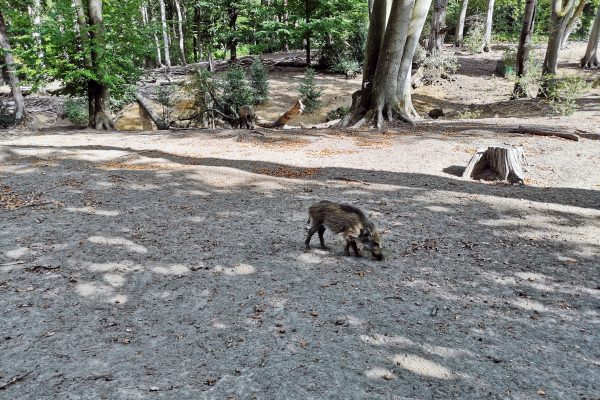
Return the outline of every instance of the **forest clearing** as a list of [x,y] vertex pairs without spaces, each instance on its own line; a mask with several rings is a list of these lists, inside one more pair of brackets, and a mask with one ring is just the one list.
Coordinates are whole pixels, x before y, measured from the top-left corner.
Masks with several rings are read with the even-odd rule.
[[[586,0],[468,1],[324,0],[252,1],[125,0],[118,4],[96,0],[22,0],[9,4],[0,0],[0,62],[5,83],[0,85],[0,399],[600,399],[600,80],[596,51],[600,27],[600,3]],[[323,200],[324,226],[311,206]],[[328,248],[319,247],[323,232]]]

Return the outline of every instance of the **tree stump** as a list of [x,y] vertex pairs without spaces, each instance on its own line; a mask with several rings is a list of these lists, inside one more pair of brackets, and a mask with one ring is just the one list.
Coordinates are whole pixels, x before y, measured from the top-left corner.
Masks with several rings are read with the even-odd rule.
[[478,149],[469,162],[463,174],[464,178],[505,181],[513,184],[517,183],[524,184],[524,176],[522,166],[525,161],[522,147],[515,147],[503,145],[504,146],[493,146],[486,149]]

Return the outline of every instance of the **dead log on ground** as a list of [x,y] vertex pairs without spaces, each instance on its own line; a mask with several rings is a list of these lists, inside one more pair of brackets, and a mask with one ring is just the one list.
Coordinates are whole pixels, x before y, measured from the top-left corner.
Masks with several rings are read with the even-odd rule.
[[340,119],[336,119],[324,123],[311,125],[306,125],[302,123],[300,123],[301,130],[302,129],[327,129],[337,124],[342,120]]
[[553,128],[538,126],[531,126],[521,125],[511,132],[523,134],[528,134],[540,136],[553,136],[576,141],[579,141],[580,136],[576,134],[574,129],[560,128]]
[[485,149],[478,149],[469,162],[463,174],[463,178],[506,181],[513,184],[517,183],[524,184],[524,178],[522,165],[525,161],[522,147],[515,147],[504,145],[500,146],[492,146]]
[[136,93],[136,99],[139,105],[155,124],[158,130],[168,130],[169,127],[152,108],[148,100],[139,93]]

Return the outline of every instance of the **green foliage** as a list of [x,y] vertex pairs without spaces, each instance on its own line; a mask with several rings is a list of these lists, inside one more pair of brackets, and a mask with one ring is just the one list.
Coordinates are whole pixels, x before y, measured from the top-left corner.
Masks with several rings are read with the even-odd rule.
[[135,85],[124,85],[123,88],[115,93],[111,93],[110,100],[110,107],[112,111],[118,111],[122,109],[127,105],[137,101],[135,96],[137,89]]
[[433,84],[446,77],[448,74],[455,73],[460,67],[457,56],[452,52],[446,51],[426,56],[424,61],[422,62],[423,72],[423,82],[426,84]]
[[481,53],[483,50],[485,42],[484,38],[485,30],[485,25],[481,17],[477,15],[470,18],[471,22],[467,33],[464,37],[463,43],[465,48],[472,53]]
[[548,76],[546,87],[547,99],[551,114],[554,115],[571,115],[577,108],[576,100],[580,98],[590,87],[590,86],[583,77],[574,76],[558,79],[552,76]]
[[323,91],[317,87],[315,80],[315,70],[311,68],[307,68],[302,82],[298,90],[301,96],[301,99],[305,106],[305,112],[309,113],[314,111],[321,107],[322,103],[320,99],[322,95]]
[[70,97],[65,100],[63,107],[64,109],[64,116],[72,122],[77,125],[82,126],[87,126],[89,117],[89,110],[87,100],[83,98],[75,97]]
[[514,46],[508,46],[504,52],[497,66],[496,71],[500,76],[511,79],[512,78],[513,80],[515,76],[516,66],[517,48]]
[[357,61],[348,59],[344,59],[339,62],[333,66],[329,69],[331,72],[344,74],[349,77],[361,72],[361,67]]
[[343,118],[346,115],[350,112],[350,107],[346,106],[342,106],[328,112],[326,116],[326,121],[328,122],[334,120]]
[[176,88],[171,85],[165,85],[161,84],[156,87],[156,97],[157,101],[161,106],[161,111],[159,115],[164,122],[169,126],[174,121],[173,117],[176,93]]
[[224,80],[222,84],[223,88],[222,106],[225,114],[230,115],[228,114],[236,115],[239,108],[245,105],[250,105],[254,103],[253,92],[246,80],[246,75],[244,69],[234,63],[225,73]]
[[[511,67],[512,69],[512,73],[507,74],[506,78],[520,85],[524,89],[525,93],[536,93],[536,94],[542,83],[543,60],[544,54],[540,51],[530,50],[526,73],[520,77],[516,77],[516,53],[513,61],[510,54],[507,56],[506,63],[506,68]],[[512,64],[507,64],[511,62],[512,60]]]
[[250,74],[251,85],[253,90],[254,100],[254,104],[262,104],[267,102],[269,98],[269,79],[267,71],[265,67],[260,58],[256,57],[253,62],[251,67]]
[[469,108],[465,108],[457,112],[456,117],[458,119],[476,119],[480,117],[482,112],[481,110],[473,110]]

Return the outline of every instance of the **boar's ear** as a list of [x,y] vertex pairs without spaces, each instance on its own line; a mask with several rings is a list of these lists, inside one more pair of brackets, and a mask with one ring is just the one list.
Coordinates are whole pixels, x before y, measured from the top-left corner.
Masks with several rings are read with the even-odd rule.
[[371,237],[371,231],[367,228],[362,228],[360,232],[360,237],[366,238]]

